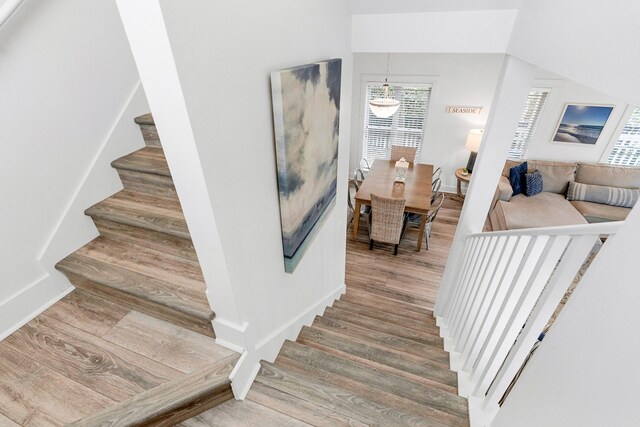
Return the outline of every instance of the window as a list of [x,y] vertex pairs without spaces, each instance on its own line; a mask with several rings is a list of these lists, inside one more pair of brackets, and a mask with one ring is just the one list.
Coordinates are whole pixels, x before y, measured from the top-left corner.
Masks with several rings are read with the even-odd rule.
[[607,163],[614,165],[633,166],[640,166],[640,108],[635,108],[623,129],[608,158]]
[[424,135],[431,91],[431,85],[391,84],[390,91],[396,100],[400,101],[399,110],[392,116],[388,118],[379,118],[374,115],[368,106],[370,100],[375,98],[382,97],[382,83],[367,83],[366,90],[363,148],[363,157],[370,163],[377,158],[390,158],[391,145],[398,145],[416,147],[417,151],[416,157],[419,158]]
[[517,129],[507,157],[511,160],[520,160],[524,158],[528,147],[532,139],[541,116],[542,112],[550,91],[550,89],[532,89],[529,93],[525,107],[521,115]]

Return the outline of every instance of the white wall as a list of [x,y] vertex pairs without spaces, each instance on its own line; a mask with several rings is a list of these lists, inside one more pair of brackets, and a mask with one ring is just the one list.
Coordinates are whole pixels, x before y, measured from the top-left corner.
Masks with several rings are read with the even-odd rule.
[[390,2],[387,0],[348,0],[352,14],[373,14],[396,13],[409,13],[439,11],[468,10],[486,10],[509,9],[515,9],[519,8],[523,0],[457,0],[453,2],[449,0],[397,0]]
[[352,18],[352,52],[410,52],[455,53],[505,53],[518,11],[514,9],[504,10],[439,11],[418,13],[355,14]]
[[[255,374],[259,358],[273,359],[285,338],[294,338],[304,322],[308,322],[344,290],[346,197],[352,64],[350,46],[350,19],[346,2],[335,0],[311,3],[290,0],[267,4],[246,1],[228,2],[210,2],[201,0],[186,8],[180,2],[160,1],[200,160],[221,240],[235,301],[242,321],[248,322],[246,345],[249,352],[243,360],[243,369]],[[293,274],[284,273],[269,75],[270,71],[335,57],[343,58],[341,105],[341,129],[337,205]],[[198,253],[202,264],[206,262],[207,254]],[[234,379],[234,391],[238,394],[237,375]],[[151,90],[145,85],[153,109]]]
[[[617,140],[620,131],[619,125],[624,118],[628,104],[613,97],[575,82],[569,79],[564,79],[545,71],[539,71],[538,77],[534,82],[534,87],[546,87],[551,89],[539,123],[526,155],[530,159],[538,159],[568,161],[599,162],[606,151],[611,139]],[[564,143],[552,143],[559,119],[566,103],[575,103],[613,105],[614,108],[602,132],[597,144],[591,145]]]
[[[455,192],[456,182],[454,173],[457,168],[466,166],[469,154],[464,145],[469,129],[484,128],[490,109],[504,56],[500,54],[428,54],[392,54],[390,58],[389,75],[389,82],[399,81],[433,83],[433,89],[420,162],[432,164],[443,169],[442,178],[444,191]],[[357,168],[362,155],[362,146],[364,114],[366,108],[364,84],[373,79],[383,81],[386,68],[387,55],[356,53],[354,57],[352,121],[351,126],[351,143],[350,170]],[[480,106],[484,109],[480,115],[461,114],[446,114],[446,106],[461,106]]]
[[[136,84],[137,75],[115,6],[112,2],[89,2],[78,0],[62,0],[54,2],[24,2],[20,9],[0,30],[0,92],[2,99],[0,107],[1,160],[0,185],[0,259],[2,275],[0,290],[0,339],[8,332],[69,289],[69,283],[60,276],[51,276],[52,266],[39,260],[48,241],[64,215],[100,146],[104,143]],[[90,227],[85,222],[78,227]]]
[[637,24],[637,18],[640,14],[640,2],[625,0],[602,1],[598,0],[539,0],[523,2],[515,24],[507,52],[539,67],[553,72],[618,98],[633,105],[640,105],[640,87],[637,83],[637,71],[640,67],[640,51],[637,47],[637,41],[640,37],[640,28]]

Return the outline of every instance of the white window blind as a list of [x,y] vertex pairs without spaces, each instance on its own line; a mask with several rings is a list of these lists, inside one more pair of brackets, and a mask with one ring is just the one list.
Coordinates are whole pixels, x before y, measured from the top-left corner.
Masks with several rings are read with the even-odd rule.
[[389,159],[392,145],[408,146],[417,148],[416,159],[420,155],[429,105],[431,86],[427,85],[412,85],[390,84],[390,92],[396,100],[400,101],[399,109],[394,115],[388,118],[379,118],[374,115],[369,107],[369,101],[383,96],[381,83],[368,83],[366,89],[363,148],[363,156],[370,164],[377,158]]
[[635,108],[632,113],[629,120],[623,129],[615,145],[610,154],[607,162],[612,165],[635,166],[640,166],[640,108]]
[[550,91],[549,89],[532,89],[529,93],[525,107],[521,115],[517,129],[507,157],[511,160],[520,160],[524,158],[529,145],[533,137],[547,99]]

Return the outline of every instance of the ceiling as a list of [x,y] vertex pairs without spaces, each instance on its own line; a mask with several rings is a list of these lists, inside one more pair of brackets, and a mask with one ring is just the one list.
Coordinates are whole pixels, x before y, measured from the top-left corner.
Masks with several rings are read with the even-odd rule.
[[378,14],[401,13],[412,13],[444,11],[496,10],[503,9],[519,9],[524,0],[391,0],[348,0],[350,8],[352,14]]

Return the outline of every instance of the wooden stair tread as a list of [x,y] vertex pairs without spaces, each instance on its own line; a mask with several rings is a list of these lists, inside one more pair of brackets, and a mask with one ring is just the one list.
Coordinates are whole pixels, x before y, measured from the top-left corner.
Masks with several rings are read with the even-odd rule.
[[85,213],[95,219],[101,219],[160,232],[186,239],[190,239],[189,231],[178,201],[173,199],[155,196],[123,190],[87,209]]
[[153,125],[155,124],[151,113],[148,113],[134,118],[134,122],[137,124],[142,125]]
[[333,427],[337,425],[341,425],[355,427],[366,427],[366,424],[339,413],[319,404],[262,384],[256,381],[252,386],[247,396],[247,399],[271,408],[314,426],[323,427]]
[[145,147],[141,149],[115,160],[111,164],[113,168],[138,172],[142,172],[148,174],[167,176],[170,177],[171,175],[167,162],[162,149],[153,147]]
[[373,307],[383,311],[396,314],[401,312],[403,316],[421,320],[425,320],[435,325],[435,319],[433,316],[433,310],[404,302],[387,298],[379,295],[373,295],[355,288],[349,287],[346,293],[339,298],[341,300],[369,307]]
[[305,375],[297,373],[286,367],[279,366],[263,361],[259,373],[256,378],[256,382],[303,399],[323,406],[335,412],[368,425],[419,426],[445,426],[445,423],[440,423],[411,414],[372,400],[363,396],[323,382]]
[[336,308],[358,314],[385,322],[395,324],[407,328],[434,335],[439,337],[439,331],[434,321],[430,322],[426,320],[432,316],[424,316],[424,319],[418,320],[406,317],[402,315],[389,313],[375,308],[359,305],[354,303],[341,300],[335,300],[333,307]]
[[166,383],[113,406],[107,408],[103,411],[75,422],[70,426],[128,426],[151,425],[174,425],[201,413],[223,402],[233,398],[229,377],[239,357],[235,354],[226,357],[209,365],[177,379]]
[[435,346],[423,344],[418,342],[390,334],[372,330],[368,328],[328,317],[317,316],[312,325],[315,328],[319,328],[334,333],[345,336],[352,340],[370,345],[374,345],[384,349],[396,351],[400,354],[407,355],[411,355],[438,363],[442,364],[443,368],[448,369],[449,363],[449,354],[443,349]]
[[203,291],[198,291],[188,288],[183,288],[170,283],[83,255],[77,253],[73,253],[58,263],[55,267],[61,271],[83,277],[91,281],[152,302],[172,310],[205,320],[210,320],[213,316]]
[[99,236],[76,251],[77,254],[115,265],[132,271],[186,288],[192,289],[203,292],[207,290],[199,263],[146,247],[124,242],[104,236]]
[[424,308],[430,307],[433,303],[427,299],[410,293],[388,287],[386,285],[376,284],[368,284],[364,285],[359,283],[356,283],[349,285],[350,287],[372,295],[381,296],[393,300],[402,302]]
[[379,392],[392,390],[394,395],[414,402],[426,407],[458,417],[467,417],[467,407],[466,400],[456,394],[409,380],[403,377],[389,373],[375,367],[358,363],[296,342],[286,341],[276,361],[277,367],[280,358],[286,358],[296,360],[315,372],[329,372],[341,378],[347,378],[358,383],[369,389],[375,389]]
[[381,369],[388,368],[390,372],[399,375],[406,373],[408,378],[425,379],[427,383],[448,392],[457,393],[457,375],[441,364],[413,358],[398,357],[398,354],[376,347],[370,346],[364,343],[350,340],[342,336],[331,333],[321,329],[304,326],[301,331],[296,341],[300,343],[353,361],[365,363],[372,362]]
[[332,307],[327,307],[323,316],[364,327],[376,331],[385,333],[439,348],[443,348],[444,343],[442,338],[438,336],[407,328],[398,325],[385,322],[365,316]]

